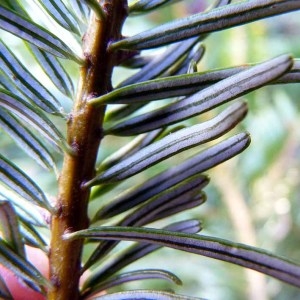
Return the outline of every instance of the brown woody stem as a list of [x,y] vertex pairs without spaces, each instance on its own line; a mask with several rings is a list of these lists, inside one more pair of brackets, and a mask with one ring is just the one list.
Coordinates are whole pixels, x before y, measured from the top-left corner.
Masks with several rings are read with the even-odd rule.
[[56,205],[56,213],[52,218],[52,232],[50,256],[50,278],[54,287],[48,294],[48,299],[55,300],[75,300],[80,298],[79,291],[79,283],[81,267],[82,241],[64,241],[61,237],[66,232],[72,232],[87,228],[89,223],[87,213],[87,206],[91,190],[82,188],[82,184],[94,176],[97,155],[102,136],[102,126],[105,109],[104,105],[96,108],[88,104],[87,100],[93,97],[102,95],[111,90],[111,77],[117,54],[107,52],[109,41],[120,39],[122,26],[127,14],[127,2],[123,0],[106,0],[100,2],[107,17],[99,19],[94,14],[91,18],[88,30],[83,39],[83,48],[85,63],[81,68],[77,95],[73,110],[68,122],[67,135],[67,141],[73,150],[74,154],[65,154],[64,161],[59,181],[59,192]]

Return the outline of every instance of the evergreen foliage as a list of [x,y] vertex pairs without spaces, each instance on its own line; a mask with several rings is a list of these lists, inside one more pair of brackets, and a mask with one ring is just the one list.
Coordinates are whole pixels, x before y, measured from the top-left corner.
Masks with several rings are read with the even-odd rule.
[[[268,85],[300,82],[299,62],[290,55],[284,54],[260,63],[199,72],[197,66],[206,51],[203,43],[210,33],[300,9],[300,0],[254,0],[242,1],[218,0],[206,11],[175,20],[129,37],[122,36],[123,25],[128,18],[158,10],[176,1],[160,0],[139,0],[128,2],[124,0],[56,0],[38,1],[43,17],[35,16],[21,0],[3,0],[0,5],[0,27],[4,37],[0,41],[0,126],[15,142],[15,147],[19,147],[47,172],[57,175],[57,193],[52,200],[27,169],[12,160],[4,151],[0,155],[1,200],[0,205],[0,263],[13,272],[30,288],[50,299],[86,299],[92,295],[97,299],[197,299],[189,295],[185,296],[162,290],[141,290],[114,292],[113,288],[127,282],[154,278],[180,285],[182,281],[174,274],[165,270],[151,268],[124,272],[124,267],[164,246],[228,262],[258,271],[300,288],[300,267],[297,263],[254,247],[200,234],[202,227],[200,221],[191,219],[173,222],[171,216],[201,205],[207,200],[204,190],[209,181],[206,171],[242,152],[250,143],[249,133],[230,133],[247,115],[247,103],[235,99]],[[123,188],[131,177],[137,178],[147,169],[191,148],[197,149],[200,144],[198,152],[168,169],[156,172],[127,189]],[[49,276],[45,277],[27,260],[25,246],[39,248],[49,256]],[[103,158],[101,140],[119,140],[125,136],[132,138],[127,144]],[[31,59],[15,54],[12,46],[6,38],[13,35],[21,39],[24,52],[31,55]],[[111,78],[120,66],[136,72],[117,84]],[[11,299],[11,292],[0,277],[0,298]],[[207,113],[210,119],[190,126],[189,119]],[[34,63],[47,78],[49,86],[36,74],[32,65],[32,57]],[[79,71],[75,89],[71,78],[70,65]],[[122,240],[139,242],[114,252]],[[162,48],[159,55],[153,56],[142,50]],[[154,109],[150,104],[160,100],[163,104]],[[73,43],[81,46],[81,53],[74,50]],[[94,296],[102,291],[107,295]]]

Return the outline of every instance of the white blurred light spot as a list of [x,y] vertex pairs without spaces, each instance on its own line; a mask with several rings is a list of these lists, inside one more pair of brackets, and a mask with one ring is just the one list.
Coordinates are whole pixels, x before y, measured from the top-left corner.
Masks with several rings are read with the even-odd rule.
[[282,198],[278,199],[275,203],[275,212],[280,215],[289,213],[290,209],[290,203],[288,199],[286,198]]

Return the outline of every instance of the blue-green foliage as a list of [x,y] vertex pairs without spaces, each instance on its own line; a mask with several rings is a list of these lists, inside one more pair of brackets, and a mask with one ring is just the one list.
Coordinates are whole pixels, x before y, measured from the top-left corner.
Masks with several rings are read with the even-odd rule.
[[[119,141],[121,136],[132,136],[133,140],[92,167],[96,170],[94,178],[82,184],[81,188],[93,188],[90,199],[90,228],[63,236],[64,240],[85,238],[86,255],[83,260],[82,272],[89,270],[89,277],[84,280],[80,293],[83,299],[102,291],[109,293],[98,299],[195,299],[160,290],[146,290],[124,291],[123,284],[131,281],[157,279],[181,285],[181,280],[173,273],[155,268],[119,273],[124,267],[164,246],[228,262],[258,271],[300,288],[300,265],[260,249],[217,238],[197,234],[203,228],[198,220],[189,219],[176,222],[170,217],[201,205],[207,200],[203,189],[209,181],[206,171],[242,152],[250,144],[250,135],[245,132],[236,134],[230,133],[246,116],[248,110],[246,102],[234,100],[264,86],[300,82],[299,61],[286,54],[268,59],[261,63],[199,71],[198,66],[205,52],[205,40],[214,32],[300,9],[300,0],[253,0],[232,3],[228,0],[220,0],[206,10],[106,44],[106,50],[117,53],[114,66],[137,70],[105,94],[89,98],[85,104],[92,109],[107,105],[103,133],[104,140]],[[0,6],[0,28],[6,36],[14,35],[21,39],[20,47],[33,59],[41,74],[41,79],[24,56],[14,52],[13,46],[3,38],[0,42],[0,113],[1,137],[6,141],[8,135],[35,161],[50,171],[59,172],[62,159],[67,155],[75,155],[68,143],[64,128],[69,120],[69,111],[65,111],[65,101],[76,101],[76,93],[69,64],[77,64],[78,70],[85,62],[85,57],[73,50],[65,37],[66,32],[78,45],[84,37],[90,15],[95,14],[99,22],[106,22],[106,11],[114,1],[74,0],[70,1],[58,0],[39,1],[39,12],[51,19],[53,26],[41,21],[17,0],[5,0]],[[52,284],[25,258],[24,245],[36,247],[49,252],[49,222],[42,221],[23,204],[32,205],[51,218],[56,206],[47,195],[53,187],[39,186],[40,181],[25,167],[4,151],[0,156],[1,194],[4,198],[0,203],[0,263],[14,272],[30,288],[45,294]],[[178,1],[158,0],[138,0],[129,2],[129,17],[154,11]],[[189,149],[195,149],[189,158],[180,159],[177,164],[162,171],[155,171],[149,178],[143,179],[146,170]],[[0,275],[0,296],[9,299],[9,291]],[[122,240],[140,242],[134,245],[121,247],[121,252],[114,252]],[[161,47],[160,55],[142,51]],[[224,104],[228,106],[216,112],[212,110]],[[114,292],[114,287],[119,287],[121,292]],[[44,76],[51,84],[45,84]],[[195,266],[196,273],[201,267]]]

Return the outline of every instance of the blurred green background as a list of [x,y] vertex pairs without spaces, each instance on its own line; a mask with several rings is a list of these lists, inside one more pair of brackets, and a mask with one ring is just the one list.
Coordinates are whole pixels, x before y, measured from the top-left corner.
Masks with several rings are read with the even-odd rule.
[[[246,151],[237,157],[208,172],[212,182],[205,190],[208,196],[207,202],[200,207],[174,217],[172,221],[194,218],[202,220],[204,228],[203,234],[227,239],[260,247],[296,261],[300,262],[300,218],[299,209],[300,175],[299,171],[300,139],[299,99],[300,84],[265,87],[244,97],[249,104],[249,115],[236,132],[243,130],[251,132],[252,143]],[[128,284],[126,288],[162,287],[168,289],[175,289],[177,293],[217,300],[241,299],[258,300],[300,299],[300,291],[288,285],[248,270],[225,263],[180,252],[170,249],[163,249],[134,264],[127,269],[149,268],[154,267],[164,268],[177,274],[183,281],[183,287],[161,286],[161,282],[153,281]],[[300,41],[299,37],[300,13],[295,12],[289,14],[212,34],[204,41],[206,52],[198,67],[199,71],[240,65],[246,63],[260,62],[283,53],[290,53],[295,57],[300,57]],[[131,17],[125,22],[124,35],[130,35],[172,19],[199,12],[214,2],[206,0],[186,0],[163,8],[158,12],[153,12],[144,17]],[[17,150],[8,136],[0,130],[2,152],[31,174],[48,192],[50,197],[56,196],[56,176],[34,166],[31,159],[27,158],[21,150]],[[188,151],[149,170],[120,186],[115,193],[139,181],[146,180],[150,174],[156,173],[181,159],[190,156],[193,151]],[[99,155],[99,161],[126,143],[128,138],[111,138],[104,140]],[[129,75],[126,69],[118,69],[114,76],[116,82]],[[18,52],[19,41],[14,41],[17,55],[23,56],[24,60],[31,62],[30,57]],[[64,63],[72,71],[75,83],[78,73],[78,69],[66,62]],[[194,123],[203,121],[208,116],[202,116],[189,121]],[[98,201],[107,201],[111,198],[110,194],[105,198]],[[57,160],[59,167],[61,163],[59,154]],[[71,103],[66,103],[67,111]]]

